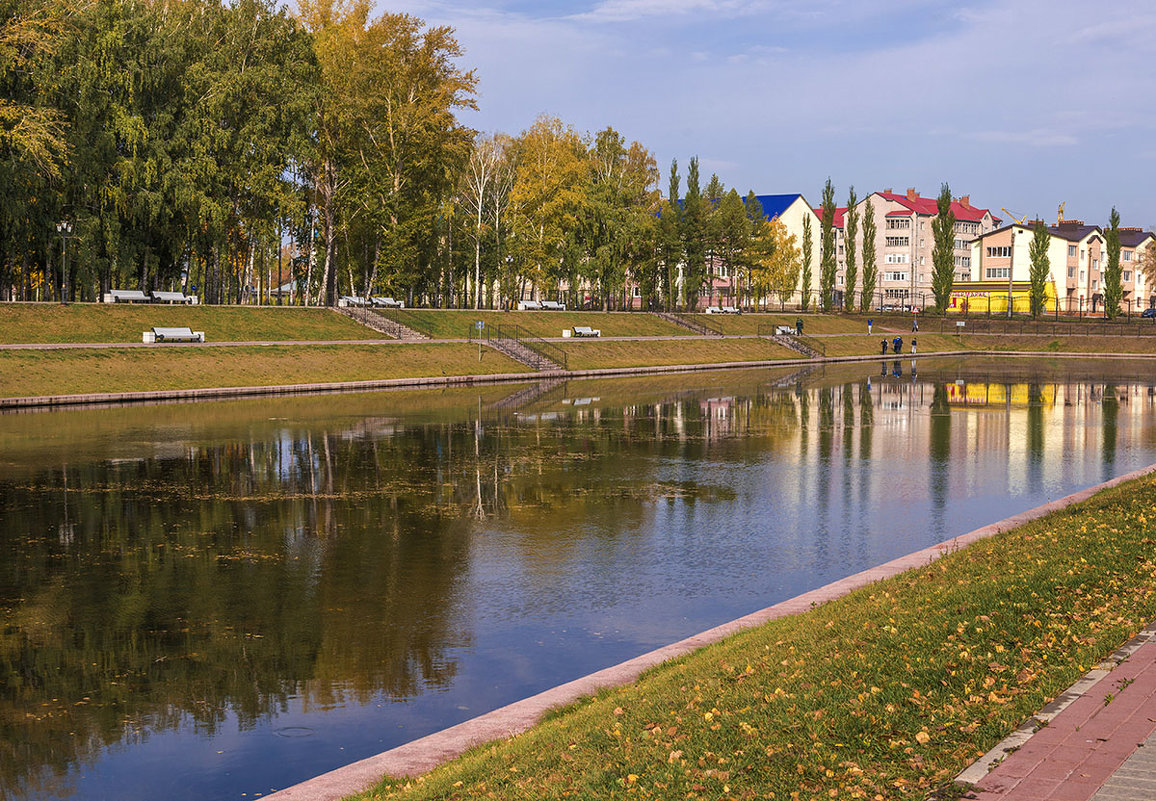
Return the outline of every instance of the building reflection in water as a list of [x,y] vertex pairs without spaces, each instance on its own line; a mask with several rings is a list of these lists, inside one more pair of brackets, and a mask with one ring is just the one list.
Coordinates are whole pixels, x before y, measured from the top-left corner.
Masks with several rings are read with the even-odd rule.
[[[339,721],[348,710],[401,701],[420,711],[446,693],[468,710],[514,698],[957,533],[1153,460],[1155,400],[1149,386],[1123,380],[1015,374],[1005,379],[956,363],[940,368],[884,360],[881,366],[794,374],[752,373],[699,388],[686,380],[532,386],[514,393],[364,396],[216,407],[202,417],[184,406],[0,418],[0,515],[0,780],[4,798],[85,796],[77,771],[167,732],[197,732],[210,742],[231,726],[247,732],[289,713]],[[481,683],[500,688],[481,701],[455,695]],[[389,745],[375,729],[361,748],[370,752]],[[428,713],[430,729],[458,722]],[[526,643],[553,641],[554,657]]]

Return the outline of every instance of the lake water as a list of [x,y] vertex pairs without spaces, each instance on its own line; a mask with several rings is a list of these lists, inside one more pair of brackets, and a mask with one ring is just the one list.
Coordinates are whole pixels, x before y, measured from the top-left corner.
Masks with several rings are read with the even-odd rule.
[[974,360],[874,362],[794,373],[786,369],[693,374],[643,379],[89,409],[0,416],[0,799],[252,799],[864,569],[1156,461],[1156,382],[1150,362]]

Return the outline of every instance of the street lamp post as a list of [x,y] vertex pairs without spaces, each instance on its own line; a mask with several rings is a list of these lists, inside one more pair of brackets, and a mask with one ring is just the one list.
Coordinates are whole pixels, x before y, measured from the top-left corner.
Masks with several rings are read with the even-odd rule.
[[1008,303],[1007,316],[1010,320],[1012,316],[1013,296],[1014,251],[1016,230],[1013,224],[1010,233],[1010,246],[1008,286]]
[[69,221],[63,221],[57,224],[57,228],[62,240],[62,256],[61,279],[60,301],[62,305],[67,305],[68,301],[67,296],[67,238],[71,235],[72,225]]

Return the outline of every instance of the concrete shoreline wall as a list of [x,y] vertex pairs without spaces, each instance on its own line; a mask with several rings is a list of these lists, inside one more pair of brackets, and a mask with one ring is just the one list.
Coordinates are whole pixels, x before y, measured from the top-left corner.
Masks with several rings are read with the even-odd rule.
[[865,586],[926,565],[951,552],[1081,502],[1106,489],[1155,473],[1156,465],[1151,465],[972,531],[861,572],[613,666],[604,669],[373,756],[263,797],[277,801],[338,801],[348,795],[368,789],[385,776],[415,776],[423,774],[477,746],[519,734],[534,726],[546,712],[606,689],[632,683],[644,671],[736,633],[788,615],[799,614]]

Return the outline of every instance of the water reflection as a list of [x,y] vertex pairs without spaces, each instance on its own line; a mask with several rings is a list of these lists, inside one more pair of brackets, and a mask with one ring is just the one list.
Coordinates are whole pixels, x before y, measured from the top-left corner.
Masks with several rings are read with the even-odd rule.
[[171,766],[140,771],[135,756],[177,741],[191,754],[235,753],[229,771],[206,768],[161,795],[223,798],[291,783],[745,612],[1154,460],[1152,389],[1115,375],[955,362],[913,364],[884,361],[823,372],[765,373],[423,393],[0,416],[0,798],[37,798],[157,795]]

